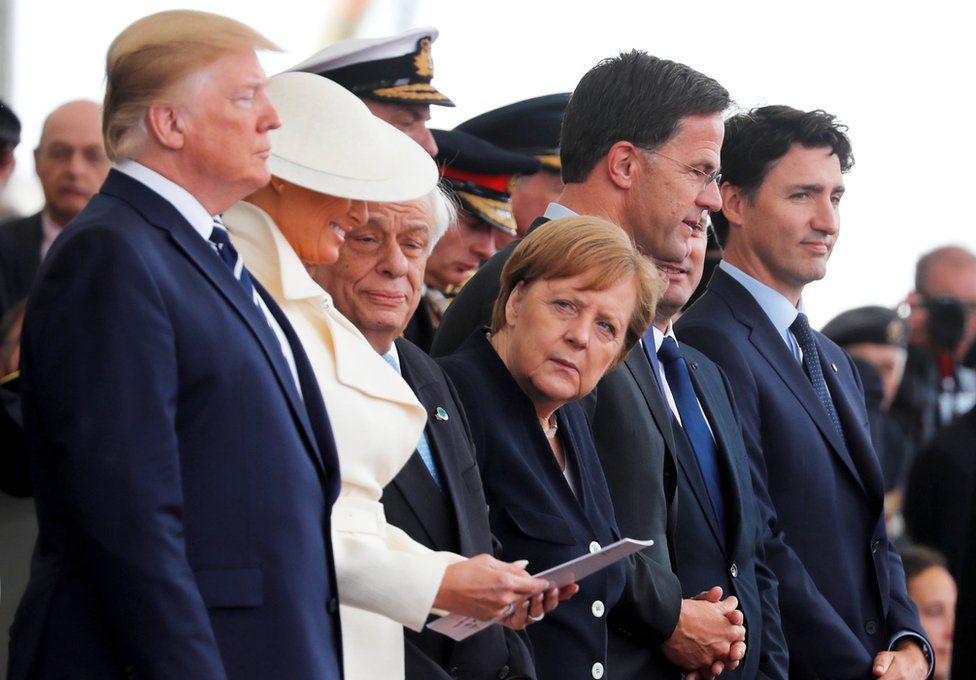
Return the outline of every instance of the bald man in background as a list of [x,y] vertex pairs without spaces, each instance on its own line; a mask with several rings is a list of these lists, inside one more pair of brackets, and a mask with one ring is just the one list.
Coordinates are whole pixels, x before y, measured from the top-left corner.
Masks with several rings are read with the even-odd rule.
[[65,226],[84,208],[106,178],[110,164],[103,147],[101,127],[101,107],[93,101],[79,100],[61,105],[50,114],[44,123],[40,141],[34,153],[36,172],[43,189],[45,204],[41,212],[25,218],[13,220],[0,225],[0,315],[27,296],[39,266],[54,240]]

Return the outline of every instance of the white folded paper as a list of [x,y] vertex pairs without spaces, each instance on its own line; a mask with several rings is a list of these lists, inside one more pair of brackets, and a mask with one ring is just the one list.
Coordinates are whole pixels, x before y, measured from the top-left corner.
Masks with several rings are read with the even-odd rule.
[[[545,578],[556,587],[562,588],[580,580],[640,550],[653,545],[653,540],[638,540],[625,538],[595,552],[578,557],[557,566],[532,575],[537,578]],[[455,614],[448,614],[428,624],[428,628],[445,635],[457,641],[461,641],[473,634],[482,630],[499,621],[502,617],[487,621],[483,621]]]

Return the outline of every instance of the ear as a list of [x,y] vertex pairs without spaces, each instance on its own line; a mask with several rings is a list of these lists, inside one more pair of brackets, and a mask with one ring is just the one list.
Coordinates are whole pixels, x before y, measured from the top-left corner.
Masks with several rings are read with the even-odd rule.
[[619,188],[626,190],[631,188],[635,183],[637,175],[641,170],[640,150],[629,141],[619,141],[612,145],[605,158],[605,162],[610,181]]
[[170,105],[158,104],[149,107],[144,118],[149,135],[163,147],[172,150],[179,150],[183,148],[185,141],[186,122],[183,117],[185,113],[181,108]]
[[743,211],[747,202],[749,201],[749,197],[743,192],[741,188],[726,182],[720,187],[720,191],[722,200],[722,211],[730,225],[741,225],[743,222]]
[[523,299],[525,286],[524,281],[520,281],[515,287],[507,300],[505,309],[506,325],[512,326],[517,319]]

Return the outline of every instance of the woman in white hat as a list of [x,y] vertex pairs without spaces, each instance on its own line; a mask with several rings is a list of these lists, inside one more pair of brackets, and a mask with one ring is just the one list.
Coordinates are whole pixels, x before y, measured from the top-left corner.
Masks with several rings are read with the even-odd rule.
[[[485,619],[496,617],[545,588],[545,581],[530,578],[520,565],[511,565],[483,555],[469,561],[456,554],[432,552],[386,522],[380,499],[382,490],[415,451],[426,421],[426,412],[407,385],[346,318],[336,311],[328,294],[310,276],[306,267],[335,263],[346,232],[368,220],[367,201],[406,201],[433,193],[430,200],[444,200],[436,189],[437,171],[432,158],[404,134],[372,115],[361,101],[341,87],[319,75],[286,72],[272,78],[267,91],[282,120],[282,128],[271,133],[270,183],[224,214],[223,221],[248,268],[281,306],[306,350],[327,407],[340,460],[342,487],[332,515],[332,532],[340,605],[346,680],[404,678],[402,625],[420,631],[434,606],[450,604],[454,612]],[[517,607],[505,624],[523,628],[530,607]],[[532,606],[541,607],[541,595]],[[479,582],[487,588],[476,593]]]

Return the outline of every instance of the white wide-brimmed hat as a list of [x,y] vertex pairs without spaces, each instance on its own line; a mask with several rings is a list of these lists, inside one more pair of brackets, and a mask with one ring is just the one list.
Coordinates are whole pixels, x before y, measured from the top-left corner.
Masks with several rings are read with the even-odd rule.
[[373,115],[363,102],[341,86],[319,75],[300,72],[287,72],[271,77],[267,92],[281,119],[281,128],[270,132],[271,152],[267,165],[272,174],[287,181],[317,192],[350,199],[387,202],[412,200],[425,195],[433,189],[439,179],[435,162],[423,148],[402,132]]

